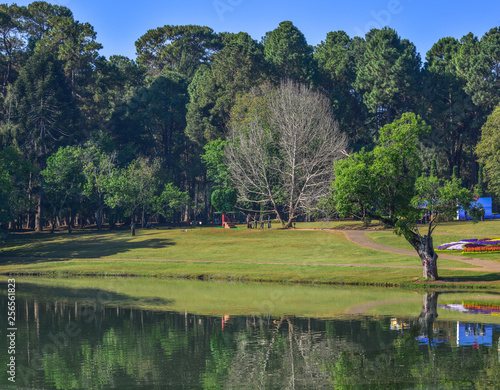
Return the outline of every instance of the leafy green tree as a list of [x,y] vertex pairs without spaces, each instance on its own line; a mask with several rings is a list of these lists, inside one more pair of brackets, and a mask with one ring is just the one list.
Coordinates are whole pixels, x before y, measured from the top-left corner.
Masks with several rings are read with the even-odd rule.
[[191,78],[200,64],[209,62],[214,52],[220,49],[220,42],[217,36],[210,27],[191,25],[178,26],[165,25],[165,26],[150,30],[136,41],[137,57],[138,63],[146,67],[149,74],[155,76],[166,70],[177,72]]
[[21,65],[24,59],[25,40],[23,38],[23,29],[22,16],[24,13],[24,7],[20,7],[15,4],[9,5],[3,3],[0,7],[0,75],[2,83],[2,97],[5,99],[8,87],[15,79],[19,70],[19,65]]
[[98,51],[102,49],[102,45],[96,41],[96,34],[92,26],[88,23],[81,23],[74,20],[72,16],[59,16],[50,18],[48,22],[51,28],[37,43],[37,50],[45,48],[54,52],[57,59],[63,63],[65,75],[70,84],[72,93],[79,98],[82,93],[78,87],[78,80],[84,78],[88,78],[93,66],[98,58]]
[[103,212],[106,206],[106,196],[111,193],[113,186],[118,174],[116,163],[116,153],[107,154],[94,143],[88,142],[81,151],[81,162],[85,178],[84,189],[84,194],[91,202],[95,207],[96,222],[98,230],[102,230],[103,218]]
[[190,205],[191,199],[188,192],[184,192],[171,183],[167,183],[161,193],[153,198],[153,210],[168,220],[175,222],[181,221],[179,220],[181,219],[175,216],[179,216],[181,211]]
[[34,168],[28,161],[24,160],[18,149],[11,147],[0,148],[0,229],[6,228],[7,224],[13,220],[18,215],[29,207],[28,191],[29,187],[28,183],[30,174],[34,172]]
[[373,29],[366,36],[366,44],[362,59],[358,67],[355,88],[358,92],[363,94],[363,101],[372,113],[379,115],[379,124],[390,123],[397,116],[413,108],[416,104],[416,100],[421,61],[420,57],[413,43],[398,36],[395,30],[386,27],[382,29]]
[[[90,76],[86,81],[85,90],[85,97],[79,101],[79,109],[85,119],[79,125],[85,133],[89,134],[93,132],[97,129],[107,133],[111,136],[115,136],[124,133],[123,128],[121,128],[120,123],[126,117],[127,113],[128,104],[138,89],[144,86],[144,78],[145,70],[134,61],[122,56],[111,56],[109,60],[103,57],[99,57],[94,64],[93,70]],[[125,142],[133,142],[133,139],[128,138]]]
[[71,230],[73,211],[77,208],[83,193],[85,178],[82,169],[80,156],[81,151],[78,147],[69,147],[61,148],[47,159],[47,166],[42,172],[45,197],[52,207],[52,233],[56,224],[56,217],[61,217],[63,209],[69,209],[69,218],[68,229],[71,234]]
[[[391,124],[381,128],[378,143],[374,150],[370,152],[361,151],[335,163],[335,180],[332,184],[332,204],[341,216],[353,215],[366,216],[380,221],[393,228],[396,234],[403,235],[418,253],[422,261],[424,278],[434,280],[438,278],[437,267],[437,255],[434,250],[432,235],[439,218],[453,219],[459,207],[469,210],[472,194],[462,187],[459,179],[442,182],[435,176],[418,178],[422,169],[422,163],[417,145],[420,138],[429,132],[429,127],[417,116],[411,113],[405,113]],[[430,209],[432,212],[433,218],[428,225],[426,234],[420,232],[417,223]]]
[[189,100],[187,91],[188,81],[184,75],[174,72],[166,71],[145,86],[137,91],[128,103],[125,116],[120,117],[118,111],[112,119],[114,126],[111,131],[115,142],[121,148],[126,148],[127,144],[132,144],[141,154],[162,159],[164,163],[164,171],[168,177],[166,181],[172,181],[177,185],[181,184],[181,178],[186,168],[186,164],[193,164],[189,150],[191,143],[185,133],[186,121],[186,105]]
[[150,214],[153,208],[153,199],[158,190],[159,180],[158,182],[159,161],[151,161],[145,158],[138,158],[133,161],[125,168],[118,173],[111,177],[108,186],[109,190],[105,197],[105,202],[108,206],[113,207],[119,206],[123,208],[126,216],[141,216],[142,226],[145,227],[147,222],[147,215]]
[[230,189],[224,190],[217,189],[212,193],[211,198],[211,203],[218,212],[226,213],[232,211],[237,201],[237,193],[234,189]]
[[463,37],[461,41],[461,46],[456,61],[460,74],[466,82],[464,89],[476,105],[491,110],[500,100],[500,28],[496,27],[489,30],[480,40],[471,33]]
[[207,173],[207,179],[212,182],[216,189],[228,189],[230,177],[226,162],[224,150],[228,142],[226,141],[218,139],[208,143],[204,147],[205,153],[201,156],[202,162],[206,165]]
[[[12,123],[6,127],[11,142],[18,147],[27,158],[42,170],[45,168],[45,159],[60,146],[64,145],[73,134],[72,133],[77,114],[70,88],[66,83],[61,65],[48,51],[41,49],[32,55],[23,68],[13,87],[11,96],[12,110]],[[43,205],[43,192],[39,191],[38,197],[37,230],[42,230]]]
[[69,8],[63,6],[55,5],[42,1],[34,1],[29,4],[23,15],[23,28],[28,34],[28,48],[31,52],[35,50],[36,43],[42,39],[50,31],[54,28],[54,23],[52,23],[52,19],[57,18],[72,18],[73,14]]
[[432,128],[432,148],[435,156],[441,158],[443,165],[447,165],[447,174],[452,175],[453,166],[459,166],[464,172],[473,168],[472,166],[467,164],[467,158],[472,159],[468,152],[476,142],[480,111],[473,103],[471,98],[465,91],[466,81],[462,76],[457,64],[459,53],[462,49],[462,43],[453,38],[443,38],[433,45],[427,54],[423,74],[423,93],[424,97],[422,107],[423,116]]
[[481,136],[475,150],[481,164],[484,164],[484,171],[486,180],[488,183],[488,189],[497,196],[500,196],[500,103],[488,117],[486,122],[481,129]]
[[312,47],[308,45],[304,35],[291,21],[282,21],[276,29],[267,33],[263,38],[265,60],[272,66],[273,72],[276,76],[278,80],[285,79],[292,79],[298,82],[309,84],[314,81],[316,71],[313,60],[313,51]]
[[198,68],[188,88],[190,101],[186,108],[188,109],[186,119],[187,123],[186,132],[190,139],[201,145],[209,141],[220,138],[222,136],[224,125],[223,121],[214,110],[215,104],[217,87],[210,66],[203,65]]

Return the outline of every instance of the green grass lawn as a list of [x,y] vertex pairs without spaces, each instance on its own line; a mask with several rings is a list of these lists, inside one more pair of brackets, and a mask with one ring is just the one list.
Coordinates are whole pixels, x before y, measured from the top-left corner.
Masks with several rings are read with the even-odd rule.
[[[392,285],[403,285],[418,280],[421,275],[421,269],[384,268],[383,265],[407,265],[420,266],[420,260],[414,256],[403,256],[361,247],[346,240],[342,232],[333,231],[224,229],[208,228],[181,229],[139,230],[134,238],[129,231],[124,231],[24,234],[11,235],[0,247],[0,273],[7,274],[60,275],[117,275],[271,281]],[[480,282],[486,285],[500,285],[500,276],[476,271],[440,270],[440,277],[458,282]],[[438,266],[464,268],[473,267],[461,262],[441,259]],[[363,267],[337,267],[329,264],[371,264],[383,266],[373,268]],[[170,262],[163,259],[178,260],[190,260],[193,262]],[[386,237],[397,238],[388,232],[382,232]],[[28,257],[12,259],[8,257]]]
[[[351,264],[419,265],[419,260],[412,256],[404,256],[368,249],[349,242],[342,232],[336,232],[289,230],[234,230],[218,228],[197,228],[188,230],[183,229],[159,230],[139,230],[135,237],[131,237],[129,231],[78,233],[70,235],[66,233],[54,234],[30,234],[14,236],[0,250],[0,258],[9,256],[24,257],[38,257],[72,259],[164,259],[183,260],[228,261],[242,263],[254,262],[263,263],[326,264]],[[450,267],[467,267],[464,263],[447,260],[440,265]]]

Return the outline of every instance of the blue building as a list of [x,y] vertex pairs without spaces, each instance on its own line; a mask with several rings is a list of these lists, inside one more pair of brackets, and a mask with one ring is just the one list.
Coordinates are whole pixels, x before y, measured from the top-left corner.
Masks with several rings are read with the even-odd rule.
[[[499,216],[494,216],[492,210],[492,198],[490,197],[482,197],[484,198],[479,198],[472,204],[475,205],[480,206],[480,205],[484,208],[485,212],[484,218],[487,219],[500,218],[500,214]],[[466,215],[464,209],[460,209],[458,213],[458,219],[460,220],[464,220],[466,219]],[[471,217],[467,217],[468,220]]]

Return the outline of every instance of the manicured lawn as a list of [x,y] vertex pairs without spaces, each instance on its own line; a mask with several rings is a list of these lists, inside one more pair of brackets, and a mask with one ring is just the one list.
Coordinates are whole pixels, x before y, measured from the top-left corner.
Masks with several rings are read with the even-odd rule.
[[[79,233],[69,235],[65,233],[57,234],[19,235],[7,241],[0,251],[0,270],[2,270],[1,257],[11,256],[22,257],[40,257],[64,259],[162,259],[216,261],[271,263],[317,264],[359,264],[420,265],[418,258],[410,256],[405,256],[372,250],[356,245],[348,241],[342,232],[287,230],[234,230],[218,228],[196,228],[187,231],[183,229],[159,230],[139,230],[135,237],[131,237],[128,231]],[[465,267],[464,263],[448,260],[440,265],[449,267]]]
[[[24,234],[13,235],[3,243],[0,249],[0,273],[63,276],[79,275],[94,276],[136,276],[265,281],[391,285],[403,285],[417,283],[421,275],[421,268],[388,268],[383,265],[407,265],[420,267],[420,260],[414,256],[404,256],[370,249],[348,242],[342,232],[330,231],[283,230],[260,230],[210,228],[139,230],[134,238],[129,231]],[[474,271],[440,270],[440,276],[455,283],[478,282],[484,286],[500,287],[500,275]],[[467,268],[473,266],[457,261],[440,259],[439,267]],[[341,267],[334,264],[371,264],[382,267]],[[381,232],[383,239],[397,237],[388,232]],[[186,261],[170,261],[166,260],[190,260]]]

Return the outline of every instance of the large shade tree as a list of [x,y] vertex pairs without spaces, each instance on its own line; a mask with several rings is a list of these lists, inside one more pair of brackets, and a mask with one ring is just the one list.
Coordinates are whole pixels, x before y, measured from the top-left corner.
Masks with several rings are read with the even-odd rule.
[[[391,124],[381,128],[378,144],[372,152],[360,151],[335,164],[335,180],[332,184],[331,199],[334,207],[341,216],[353,215],[366,216],[380,221],[393,228],[396,234],[403,235],[419,254],[422,262],[424,278],[434,280],[438,279],[437,264],[437,255],[434,250],[432,234],[439,220],[454,218],[459,207],[470,209],[472,194],[461,186],[461,180],[441,181],[436,177],[421,176],[422,164],[418,147],[419,139],[429,132],[428,126],[417,116],[411,113],[405,113]],[[426,213],[432,216],[429,224],[421,232],[418,223]]]

